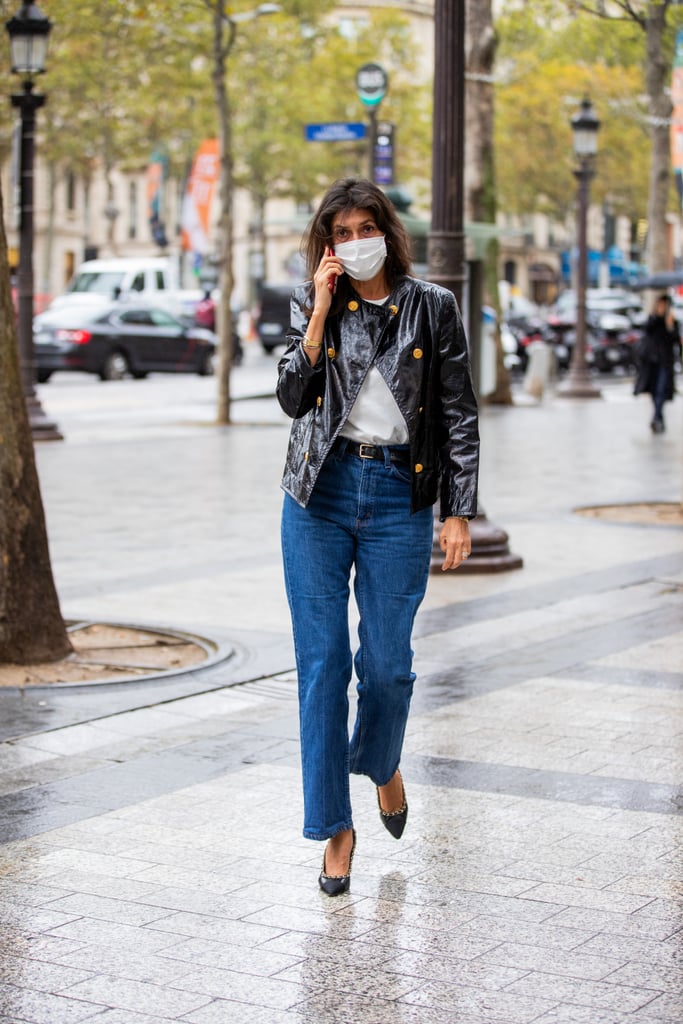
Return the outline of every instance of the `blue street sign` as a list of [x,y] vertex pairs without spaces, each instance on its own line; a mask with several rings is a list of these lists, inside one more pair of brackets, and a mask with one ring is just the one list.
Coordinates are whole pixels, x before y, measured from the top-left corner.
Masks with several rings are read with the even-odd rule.
[[328,142],[351,141],[366,138],[366,124],[362,123],[326,123],[305,125],[305,141],[320,142]]

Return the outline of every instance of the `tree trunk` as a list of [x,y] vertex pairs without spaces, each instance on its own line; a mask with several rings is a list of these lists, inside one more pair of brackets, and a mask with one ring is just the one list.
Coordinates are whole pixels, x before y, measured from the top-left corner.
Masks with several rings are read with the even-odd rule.
[[[495,224],[497,211],[494,150],[494,92],[492,78],[496,47],[491,0],[467,0],[467,64],[466,119],[467,185],[466,209],[472,221]],[[500,307],[498,291],[498,269],[499,247],[497,239],[493,237],[487,246],[484,261],[484,279],[485,301],[496,310],[498,326],[500,323]],[[512,404],[509,372],[505,366],[499,325],[496,331],[496,389],[487,399],[488,403]]]
[[650,131],[652,146],[648,208],[647,265],[650,275],[669,268],[669,251],[666,218],[670,180],[670,121],[672,105],[667,86],[671,70],[662,50],[663,37],[665,32],[668,2],[658,3],[651,2],[648,6],[648,14],[646,26],[646,83],[649,113],[651,121]]
[[214,60],[213,75],[214,93],[218,116],[220,148],[220,174],[219,191],[220,213],[220,261],[219,284],[220,295],[217,312],[217,328],[219,339],[217,424],[228,425],[231,421],[230,382],[232,360],[232,317],[231,302],[233,287],[233,217],[232,208],[233,174],[232,139],[230,101],[226,79],[226,63],[234,38],[234,24],[226,22],[226,0],[217,0],[214,9]]
[[50,563],[47,534],[31,435],[23,394],[19,365],[14,313],[10,285],[7,247],[0,193],[0,663],[33,663],[59,660],[72,650],[61,615]]

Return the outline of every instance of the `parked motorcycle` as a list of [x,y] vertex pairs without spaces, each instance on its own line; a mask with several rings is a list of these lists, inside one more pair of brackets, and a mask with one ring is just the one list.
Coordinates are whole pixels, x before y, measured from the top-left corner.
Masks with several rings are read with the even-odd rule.
[[601,373],[628,372],[635,363],[635,346],[642,335],[642,331],[631,323],[628,317],[618,314],[607,313],[599,316],[587,324],[586,345],[586,361]]

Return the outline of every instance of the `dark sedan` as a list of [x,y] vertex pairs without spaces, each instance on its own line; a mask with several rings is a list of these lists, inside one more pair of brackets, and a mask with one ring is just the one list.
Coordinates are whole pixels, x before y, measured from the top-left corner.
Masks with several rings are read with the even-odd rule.
[[78,371],[98,374],[102,380],[118,380],[129,374],[136,378],[144,378],[149,372],[196,373],[203,376],[212,374],[217,341],[215,334],[204,328],[186,325],[165,310],[146,306],[117,304],[104,309],[62,308],[46,312],[34,318],[34,348],[38,382],[45,383],[56,371]]

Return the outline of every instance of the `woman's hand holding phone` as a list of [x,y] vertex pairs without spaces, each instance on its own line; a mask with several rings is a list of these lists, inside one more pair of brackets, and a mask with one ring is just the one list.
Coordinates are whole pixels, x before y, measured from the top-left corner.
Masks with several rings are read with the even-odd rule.
[[331,304],[331,300],[336,290],[338,276],[342,273],[341,263],[335,255],[332,247],[327,247],[314,277],[315,291],[315,308],[326,316]]
[[321,355],[324,332],[324,324],[330,309],[338,278],[342,271],[341,263],[335,255],[331,247],[327,247],[322,257],[313,279],[315,291],[314,306],[309,322],[306,336],[303,340],[305,354],[312,366],[316,364]]

